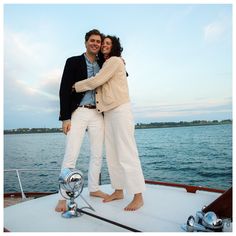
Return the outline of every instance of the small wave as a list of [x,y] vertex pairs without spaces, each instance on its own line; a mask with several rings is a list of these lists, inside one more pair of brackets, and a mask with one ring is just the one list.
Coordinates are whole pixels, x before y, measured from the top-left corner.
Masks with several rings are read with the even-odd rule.
[[57,161],[52,161],[49,163],[53,164],[57,164]]
[[159,165],[157,166],[163,165],[163,161],[149,161],[151,162],[148,161],[143,164],[145,165],[154,166]]
[[40,163],[34,163],[34,166],[42,166],[44,164]]
[[202,164],[204,162],[200,161],[186,161],[188,162],[183,162],[183,164],[188,164],[189,165],[194,164],[194,165],[198,164]]
[[159,166],[158,169],[164,171],[177,171],[178,169],[179,168],[169,166],[167,167]]
[[232,177],[232,173],[227,173],[223,172],[225,173],[219,172],[199,172],[198,174],[204,177],[215,177],[215,178],[224,176],[225,178],[225,176]]
[[198,169],[195,167],[190,167],[186,166],[184,167],[179,167],[175,168],[178,169],[180,171],[195,171]]
[[45,177],[49,175],[46,174],[40,174],[39,177]]

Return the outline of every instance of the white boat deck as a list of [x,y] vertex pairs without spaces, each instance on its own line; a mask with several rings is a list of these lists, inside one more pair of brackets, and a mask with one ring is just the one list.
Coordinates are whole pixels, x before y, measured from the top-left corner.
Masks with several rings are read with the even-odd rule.
[[[87,188],[83,190],[82,195],[86,200],[96,211],[85,209],[88,212],[119,223],[143,232],[182,232],[181,225],[185,223],[190,215],[195,215],[196,211],[200,211],[205,204],[206,206],[222,194],[212,192],[198,191],[195,193],[188,193],[184,188],[171,187],[146,184],[147,188],[144,194],[145,205],[140,209],[134,212],[127,212],[122,209],[132,200],[132,196],[126,194],[124,199],[107,203],[103,203],[101,198],[90,197]],[[24,202],[4,208],[4,227],[11,232],[117,232],[128,231],[128,230],[95,218],[85,214],[77,218],[66,219],[62,217],[60,213],[56,213],[54,209],[58,199],[58,194],[51,195]],[[100,188],[105,192],[112,193],[111,185],[104,185]],[[79,197],[76,199],[79,208],[86,206],[85,202]]]

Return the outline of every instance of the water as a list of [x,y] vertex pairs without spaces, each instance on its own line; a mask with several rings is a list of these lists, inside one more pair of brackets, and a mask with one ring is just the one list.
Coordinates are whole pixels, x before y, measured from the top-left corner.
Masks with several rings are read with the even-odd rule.
[[[135,131],[136,139],[145,179],[151,180],[180,183],[194,185],[223,189],[229,188],[232,184],[232,125],[217,125],[215,126],[208,126],[188,127],[153,129],[141,129]],[[58,187],[57,181],[64,153],[65,143],[65,136],[61,133],[49,133],[45,134],[26,134],[4,135],[4,169],[16,168],[23,169],[37,169],[41,170],[48,169],[59,169],[51,172],[21,172],[20,174],[24,191],[57,191]],[[86,134],[83,144],[81,148],[81,152],[76,165],[85,175],[85,182],[87,185],[87,177],[89,157],[89,141]],[[4,192],[20,191],[15,173],[4,172]],[[105,154],[104,157],[102,172],[102,183],[109,183],[109,178],[105,158]]]

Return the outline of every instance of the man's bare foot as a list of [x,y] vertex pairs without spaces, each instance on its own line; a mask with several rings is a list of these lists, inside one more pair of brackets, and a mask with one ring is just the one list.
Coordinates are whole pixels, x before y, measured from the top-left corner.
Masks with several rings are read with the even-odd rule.
[[99,190],[98,191],[92,192],[90,192],[90,196],[104,198],[108,197],[109,195]]
[[67,208],[66,200],[59,200],[56,207],[55,206],[55,211],[60,212],[64,212],[68,209]]
[[140,208],[144,205],[143,196],[142,198],[142,193],[137,193],[139,194],[135,194],[133,200],[123,209],[126,211],[134,211]]
[[110,195],[107,196],[109,197],[105,197],[103,201],[104,202],[108,202],[116,200],[119,200],[124,198],[123,191],[124,190],[116,190]]

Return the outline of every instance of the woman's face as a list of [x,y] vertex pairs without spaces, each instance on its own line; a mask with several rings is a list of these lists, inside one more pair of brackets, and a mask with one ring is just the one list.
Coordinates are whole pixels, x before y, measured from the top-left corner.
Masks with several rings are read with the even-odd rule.
[[102,44],[101,48],[101,52],[105,55],[109,55],[110,51],[111,53],[112,46],[112,42],[110,38],[105,38]]

